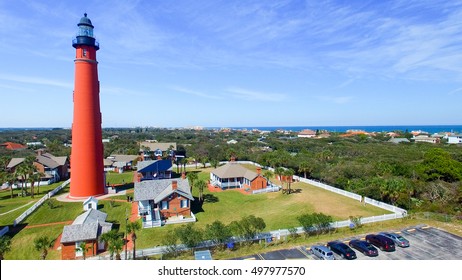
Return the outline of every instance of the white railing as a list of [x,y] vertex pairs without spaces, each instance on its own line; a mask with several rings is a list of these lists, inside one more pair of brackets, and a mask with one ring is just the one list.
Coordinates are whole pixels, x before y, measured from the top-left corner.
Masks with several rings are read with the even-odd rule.
[[197,220],[195,216],[191,211],[191,218],[187,218],[172,220],[167,219],[164,224],[176,224],[183,223],[196,222],[196,220]]
[[313,180],[303,178],[298,176],[294,176],[294,179],[320,188],[339,194],[356,200],[361,201],[362,201],[362,196],[357,194],[333,187],[323,183]]
[[44,202],[50,198],[70,183],[70,179],[69,179],[63,183],[59,186],[45,195],[32,206],[24,212],[17,218],[13,221],[13,226],[15,226],[21,222],[28,216],[44,203]]
[[6,234],[9,230],[9,226],[6,226],[1,229],[3,230],[0,230],[0,237],[1,237]]
[[401,208],[379,201],[366,197],[364,197],[364,202],[380,208],[405,216],[407,215],[407,211]]
[[252,191],[252,194],[256,194],[272,192],[276,192],[280,190],[281,188],[278,186],[272,186],[274,187],[269,187],[262,189]]

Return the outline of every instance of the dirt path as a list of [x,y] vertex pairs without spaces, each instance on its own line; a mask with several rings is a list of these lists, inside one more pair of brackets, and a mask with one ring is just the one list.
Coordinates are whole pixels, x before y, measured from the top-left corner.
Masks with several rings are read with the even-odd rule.
[[29,228],[34,228],[47,226],[54,225],[64,224],[65,225],[72,224],[73,221],[65,221],[63,222],[58,222],[42,224],[32,225],[28,225],[25,227],[26,229]]

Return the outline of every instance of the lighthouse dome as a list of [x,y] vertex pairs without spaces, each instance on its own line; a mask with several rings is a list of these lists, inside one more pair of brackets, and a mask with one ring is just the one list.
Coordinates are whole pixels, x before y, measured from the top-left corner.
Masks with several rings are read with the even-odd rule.
[[79,23],[78,26],[83,25],[89,26],[93,27],[91,20],[88,18],[86,13],[83,15],[85,16],[81,18]]

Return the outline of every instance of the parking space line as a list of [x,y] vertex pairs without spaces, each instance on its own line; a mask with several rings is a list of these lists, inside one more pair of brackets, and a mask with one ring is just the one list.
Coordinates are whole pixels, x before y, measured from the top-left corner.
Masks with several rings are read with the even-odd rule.
[[425,227],[421,227],[421,229],[428,229],[432,227],[430,226],[423,226]]
[[408,229],[407,232],[414,232],[417,230],[414,228],[412,229]]
[[302,254],[308,258],[310,258],[310,256],[305,252],[298,247],[297,246],[297,250],[299,250]]
[[261,260],[265,260],[265,259],[261,254],[257,254],[257,255]]
[[250,257],[252,258],[246,258],[243,260],[256,260],[256,258],[254,257]]

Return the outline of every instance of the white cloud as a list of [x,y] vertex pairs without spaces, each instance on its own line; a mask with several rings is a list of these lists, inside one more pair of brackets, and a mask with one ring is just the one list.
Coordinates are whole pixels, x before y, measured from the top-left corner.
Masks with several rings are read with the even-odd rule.
[[222,97],[194,90],[189,89],[184,87],[178,86],[170,86],[169,88],[175,91],[192,95],[205,98],[212,99],[221,99]]
[[355,98],[351,96],[318,96],[316,97],[320,100],[329,102],[339,104],[344,104],[348,103]]
[[15,75],[4,74],[0,73],[0,79],[3,80],[15,82],[20,83],[32,84],[58,87],[69,88],[73,88],[73,83],[55,80],[52,80],[40,77],[23,76]]
[[233,97],[250,101],[261,101],[278,102],[283,100],[287,97],[283,94],[276,93],[262,92],[256,91],[239,88],[230,88],[226,90],[233,96]]

